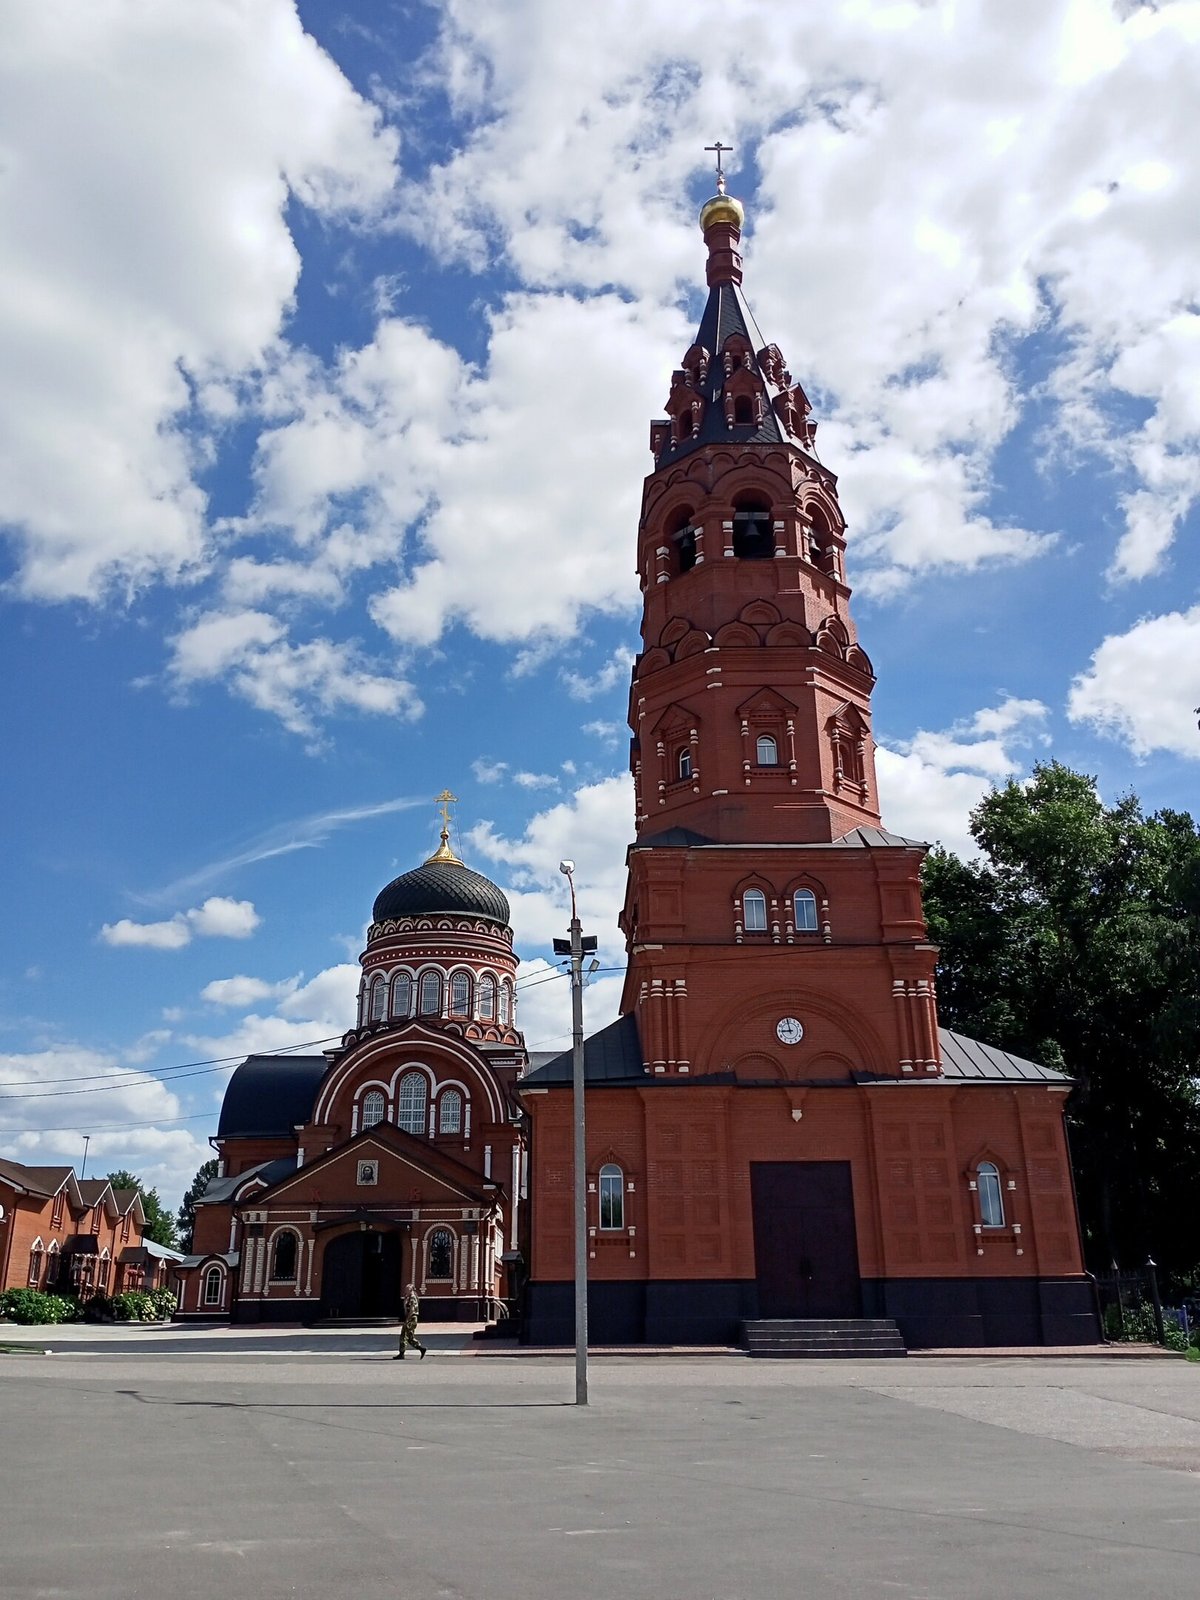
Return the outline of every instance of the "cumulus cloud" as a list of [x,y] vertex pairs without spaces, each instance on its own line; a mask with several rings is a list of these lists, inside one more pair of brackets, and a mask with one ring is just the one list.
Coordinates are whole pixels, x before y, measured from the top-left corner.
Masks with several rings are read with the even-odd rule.
[[280,984],[245,976],[230,980],[217,980],[216,994],[204,996],[232,1008],[241,1003],[254,1004],[266,999],[278,999],[273,1012],[248,1012],[221,1034],[192,1034],[184,1037],[189,1048],[208,1058],[235,1058],[255,1053],[267,1053],[303,1047],[318,1054],[323,1040],[335,1039],[354,1024],[361,969],[356,963],[343,963],[319,972],[305,984],[292,979]]
[[968,828],[969,813],[993,787],[1005,781],[1026,765],[1029,744],[1040,739],[1049,708],[1039,701],[1006,697],[998,706],[983,709],[947,732],[918,731],[910,740],[876,745],[875,760],[885,827],[904,836],[938,842],[962,857],[973,857],[977,850]]
[[[137,1173],[149,1186],[158,1188],[165,1203],[173,1207],[209,1152],[192,1131],[167,1125],[181,1118],[181,1105],[173,1090],[152,1075],[128,1068],[127,1063],[137,1057],[138,1049],[118,1054],[70,1044],[33,1052],[0,1054],[0,1155],[32,1165],[78,1165],[85,1133],[90,1139],[88,1154],[90,1176],[123,1166]],[[65,1088],[84,1092],[62,1094]]]
[[1093,654],[1089,667],[1073,680],[1068,701],[1068,717],[1126,742],[1134,754],[1142,758],[1158,750],[1200,760],[1200,738],[1195,707],[1200,706],[1200,608],[1199,604],[1184,612],[1174,612],[1141,620],[1125,633],[1107,637]]
[[285,221],[290,200],[331,221],[377,213],[394,184],[397,139],[302,28],[290,0],[229,0],[193,7],[75,6],[67,0],[45,0],[36,6],[8,9],[0,74],[0,141],[6,150],[0,254],[0,521],[16,534],[17,588],[38,599],[88,598],[196,575],[213,559],[198,476],[242,385],[270,357],[295,292],[301,261]]
[[250,937],[262,921],[251,901],[215,896],[207,899],[199,906],[175,914],[171,919],[141,924],[128,918],[101,927],[101,941],[113,947],[138,947],[174,951],[188,945],[194,936],[242,939]]

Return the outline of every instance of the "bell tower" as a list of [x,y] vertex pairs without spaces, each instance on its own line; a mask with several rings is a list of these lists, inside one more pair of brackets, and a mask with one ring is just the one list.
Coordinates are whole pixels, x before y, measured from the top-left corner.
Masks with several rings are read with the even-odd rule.
[[834,475],[817,459],[811,406],[776,345],[762,338],[742,292],[742,208],[718,168],[717,191],[700,210],[709,292],[696,337],[671,381],[665,417],[650,424],[654,467],[644,483],[637,563],[643,597],[642,648],[633,669],[629,710],[637,821],[624,919],[630,957],[623,1010],[635,1012],[648,1073],[733,1071],[746,1043],[708,1015],[714,1001],[756,1015],[762,1071],[804,1072],[819,1052],[789,1048],[776,1025],[798,1023],[802,1003],[847,1015],[868,1005],[873,1046],[854,1045],[841,1024],[830,1027],[825,1075],[865,1070],[896,1075],[939,1071],[932,978],[935,953],[926,941],[918,887],[922,844],[885,833],[880,816],[871,730],[873,668],[857,637],[845,574],[845,527]]

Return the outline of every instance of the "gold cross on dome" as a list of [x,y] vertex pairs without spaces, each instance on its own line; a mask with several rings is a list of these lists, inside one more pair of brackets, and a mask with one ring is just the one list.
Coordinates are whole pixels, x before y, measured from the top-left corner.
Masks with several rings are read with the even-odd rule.
[[436,799],[435,803],[439,809],[442,821],[439,846],[432,856],[428,858],[426,865],[439,861],[444,861],[463,865],[450,846],[450,805],[457,803],[457,797],[446,788]]
[[725,145],[719,140],[712,146],[705,147],[706,152],[715,154],[717,159],[716,173],[717,177],[717,186],[720,193],[724,193],[725,183],[722,160],[723,154],[732,152],[733,147]]
[[448,832],[450,824],[450,805],[457,803],[457,797],[451,793],[448,789],[444,789],[436,798],[435,802],[440,810],[443,826]]

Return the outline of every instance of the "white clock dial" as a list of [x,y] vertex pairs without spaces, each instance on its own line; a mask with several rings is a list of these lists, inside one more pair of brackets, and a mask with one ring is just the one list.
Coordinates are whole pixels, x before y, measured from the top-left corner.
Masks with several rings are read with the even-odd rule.
[[792,1045],[799,1043],[804,1035],[804,1029],[802,1023],[794,1017],[784,1017],[777,1023],[776,1032],[781,1043]]

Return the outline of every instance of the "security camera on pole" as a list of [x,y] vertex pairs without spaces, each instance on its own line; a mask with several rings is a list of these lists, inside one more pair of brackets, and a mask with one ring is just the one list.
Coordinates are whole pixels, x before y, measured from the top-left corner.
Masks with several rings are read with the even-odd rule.
[[576,1405],[588,1404],[587,1347],[587,1207],[584,1093],[583,976],[583,954],[596,952],[597,937],[584,938],[578,916],[573,874],[576,866],[572,860],[562,860],[558,868],[567,878],[571,894],[571,917],[568,940],[554,939],[554,954],[570,956],[573,1038],[574,1218],[575,1260]]

